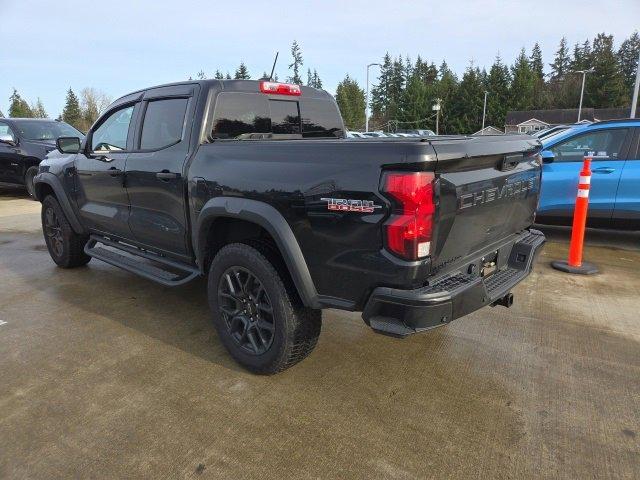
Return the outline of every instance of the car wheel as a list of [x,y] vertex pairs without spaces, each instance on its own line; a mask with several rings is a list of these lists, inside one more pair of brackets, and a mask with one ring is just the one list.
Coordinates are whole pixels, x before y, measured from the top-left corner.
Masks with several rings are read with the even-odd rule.
[[43,200],[41,215],[44,238],[50,255],[54,262],[59,266],[63,268],[73,268],[87,264],[92,259],[83,251],[89,237],[85,235],[80,235],[74,232],[57,200],[54,196],[50,195]]
[[304,307],[291,287],[287,288],[280,274],[267,258],[268,252],[245,244],[230,244],[221,249],[212,261],[208,279],[208,297],[213,316],[213,322],[222,343],[236,361],[251,372],[262,374],[274,374],[289,368],[309,355],[317,343],[321,328],[321,311]]
[[26,188],[30,196],[35,199],[35,193],[34,178],[38,172],[38,166],[33,166],[26,170],[24,181]]

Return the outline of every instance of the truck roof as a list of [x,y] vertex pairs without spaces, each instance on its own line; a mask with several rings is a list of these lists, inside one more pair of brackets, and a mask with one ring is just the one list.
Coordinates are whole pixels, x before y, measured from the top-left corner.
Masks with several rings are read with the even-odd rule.
[[[257,93],[260,93],[260,82],[265,80],[216,79],[205,79],[203,80],[192,80],[163,84],[152,86],[132,92],[117,99],[109,106],[109,109],[113,106],[117,105],[138,99],[144,92],[157,89],[195,85],[200,85],[205,91],[214,88],[220,90]],[[303,98],[329,99],[333,100],[332,96],[324,90],[302,85],[300,85]],[[286,83],[284,82],[275,82],[278,83]]]

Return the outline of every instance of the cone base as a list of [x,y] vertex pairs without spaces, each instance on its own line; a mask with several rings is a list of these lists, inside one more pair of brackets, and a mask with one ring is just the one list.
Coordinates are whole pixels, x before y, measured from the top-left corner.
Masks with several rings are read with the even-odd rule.
[[561,260],[556,261],[552,261],[551,266],[555,269],[568,273],[576,274],[589,275],[593,274],[598,273],[598,268],[594,264],[587,262],[582,262],[582,265],[578,267],[570,266],[567,261]]

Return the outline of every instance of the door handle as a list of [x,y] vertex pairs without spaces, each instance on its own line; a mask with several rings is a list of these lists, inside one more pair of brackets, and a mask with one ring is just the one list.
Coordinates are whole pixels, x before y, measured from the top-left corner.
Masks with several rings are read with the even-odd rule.
[[123,171],[114,167],[109,168],[107,171],[111,177],[117,177],[122,175],[123,173]]
[[614,172],[615,170],[614,168],[606,167],[601,167],[596,169],[595,170],[594,168],[593,173],[600,173],[609,174]]
[[176,179],[180,177],[180,173],[170,172],[168,170],[164,170],[156,173],[156,177],[159,179],[163,181],[168,181],[172,179]]

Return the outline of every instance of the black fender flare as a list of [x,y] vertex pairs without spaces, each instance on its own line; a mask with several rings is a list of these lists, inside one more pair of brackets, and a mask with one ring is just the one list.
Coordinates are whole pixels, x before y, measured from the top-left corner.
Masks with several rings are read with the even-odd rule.
[[79,234],[86,234],[85,230],[79,220],[69,200],[66,192],[59,178],[51,172],[39,172],[34,178],[34,187],[36,199],[41,202],[43,202],[41,185],[45,184],[49,186],[53,189],[57,200],[64,212],[66,217],[74,231]]
[[307,265],[299,245],[289,225],[283,216],[272,206],[263,202],[244,198],[219,196],[209,199],[201,210],[196,223],[194,239],[196,256],[201,269],[205,269],[204,261],[205,257],[208,228],[212,222],[221,217],[230,217],[248,221],[257,224],[266,230],[275,241],[282,255],[300,297],[304,305],[311,308],[321,308],[319,297]]

